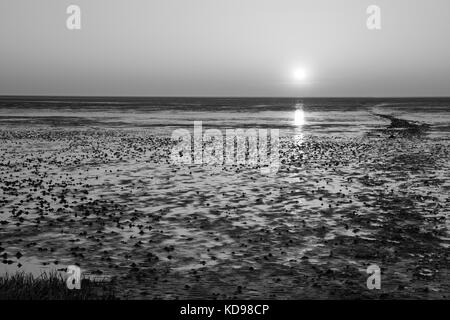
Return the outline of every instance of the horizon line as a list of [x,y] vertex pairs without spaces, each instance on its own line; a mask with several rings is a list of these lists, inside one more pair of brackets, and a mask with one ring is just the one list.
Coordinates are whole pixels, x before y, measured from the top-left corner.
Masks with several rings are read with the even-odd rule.
[[236,96],[232,95],[228,96],[212,95],[173,95],[175,96],[167,95],[44,95],[46,94],[31,95],[27,94],[23,95],[0,95],[0,99],[5,98],[24,98],[28,97],[39,98],[106,98],[139,98],[143,99],[150,98],[214,98],[218,99],[223,98],[233,98],[237,99],[254,98],[274,98],[297,99],[344,99],[348,98],[359,99],[393,99],[412,98],[416,99],[425,98],[450,98],[450,95],[446,96],[437,95],[435,96],[430,95],[416,96],[255,96]]

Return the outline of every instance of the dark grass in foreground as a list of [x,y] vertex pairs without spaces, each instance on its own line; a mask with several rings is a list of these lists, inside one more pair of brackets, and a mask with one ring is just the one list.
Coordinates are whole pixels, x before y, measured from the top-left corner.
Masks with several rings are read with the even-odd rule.
[[94,300],[117,299],[110,283],[95,283],[88,280],[83,280],[81,284],[81,289],[75,289],[71,290],[67,288],[65,280],[61,275],[55,272],[44,273],[35,278],[32,274],[26,274],[22,272],[11,275],[6,275],[0,278],[0,300]]

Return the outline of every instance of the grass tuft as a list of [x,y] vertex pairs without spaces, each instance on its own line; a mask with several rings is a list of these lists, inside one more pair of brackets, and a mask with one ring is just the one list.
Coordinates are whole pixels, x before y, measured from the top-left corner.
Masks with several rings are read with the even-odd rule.
[[75,289],[71,290],[67,288],[65,280],[62,275],[55,271],[53,272],[46,272],[37,277],[21,272],[11,275],[7,275],[0,277],[0,300],[104,300],[117,299],[115,296],[112,283],[98,283],[87,280],[82,280],[81,285],[81,289],[77,290]]

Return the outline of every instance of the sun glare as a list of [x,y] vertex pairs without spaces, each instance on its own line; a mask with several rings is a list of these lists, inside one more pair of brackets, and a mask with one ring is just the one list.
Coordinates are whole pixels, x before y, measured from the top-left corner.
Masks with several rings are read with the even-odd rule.
[[298,68],[294,69],[292,74],[294,79],[294,80],[299,81],[303,81],[307,79],[307,71],[303,68]]

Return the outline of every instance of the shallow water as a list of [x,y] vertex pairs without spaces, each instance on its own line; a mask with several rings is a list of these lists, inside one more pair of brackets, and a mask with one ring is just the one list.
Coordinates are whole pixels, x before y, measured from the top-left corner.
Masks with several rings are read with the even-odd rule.
[[[211,127],[220,129],[231,128],[279,128],[282,134],[296,134],[300,131],[306,134],[345,136],[358,136],[387,122],[374,115],[373,111],[397,115],[408,120],[425,122],[431,125],[430,136],[446,136],[450,131],[450,99],[446,98],[375,99],[363,98],[342,98],[338,99],[314,98],[305,99],[283,98],[111,98],[57,99],[0,97],[0,123],[3,127],[27,124],[58,127],[119,128],[148,128],[158,135],[170,135],[175,128],[193,128],[193,121],[202,121],[205,128]],[[304,123],[301,127],[295,124],[295,111],[300,103],[304,108]]]

